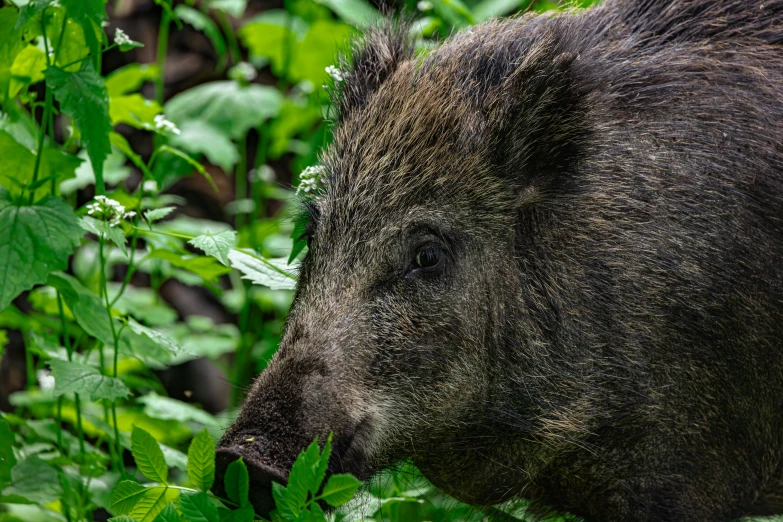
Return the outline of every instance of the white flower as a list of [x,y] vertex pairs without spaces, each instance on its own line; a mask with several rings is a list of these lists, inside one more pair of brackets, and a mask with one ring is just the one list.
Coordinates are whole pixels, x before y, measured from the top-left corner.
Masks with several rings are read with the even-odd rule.
[[155,116],[154,120],[156,131],[164,134],[170,132],[180,136],[180,131],[173,122],[167,120],[163,114],[158,114],[160,115]]
[[420,0],[417,4],[417,9],[423,12],[426,11],[433,9],[433,5],[431,1],[427,0]]
[[308,193],[314,193],[319,187],[323,181],[323,177],[326,171],[325,167],[321,165],[307,167],[300,175],[300,182],[296,194],[301,192]]
[[335,81],[340,82],[344,81],[346,75],[342,71],[333,65],[327,66],[325,70]]
[[115,32],[114,42],[119,46],[132,44],[133,42],[127,34],[121,29],[117,28]]
[[254,80],[257,76],[257,71],[250,63],[242,61],[237,64],[232,68],[235,75],[244,79],[245,81],[250,82]]
[[123,219],[130,219],[137,215],[135,211],[126,212],[125,207],[117,201],[102,195],[97,195],[92,203],[87,205],[88,215],[95,215],[96,219],[106,222],[112,227],[119,225]]
[[142,188],[143,192],[153,193],[157,193],[159,189],[158,186],[157,182],[154,180],[146,180],[148,181],[144,181]]
[[55,380],[54,376],[52,376],[50,371],[41,369],[36,372],[36,376],[41,390],[45,391],[49,391],[54,389],[55,385]]

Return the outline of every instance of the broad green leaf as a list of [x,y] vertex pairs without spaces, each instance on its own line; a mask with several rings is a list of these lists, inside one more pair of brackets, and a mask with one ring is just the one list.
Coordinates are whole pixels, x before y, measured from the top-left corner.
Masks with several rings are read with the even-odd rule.
[[154,522],[182,522],[182,518],[173,504],[168,504],[160,513],[155,519]]
[[195,407],[187,403],[159,395],[152,392],[136,399],[139,403],[144,404],[144,413],[150,417],[165,420],[174,420],[184,422],[196,422],[205,426],[216,427],[222,427],[217,419],[208,413]]
[[175,14],[183,21],[189,24],[206,35],[212,44],[218,56],[223,56],[226,52],[226,44],[221,31],[217,25],[210,17],[199,11],[191,7],[184,5],[177,5],[174,10]]
[[220,522],[253,522],[255,519],[255,514],[252,506],[248,504],[239,508],[240,509],[231,510],[224,508],[218,508]]
[[12,79],[10,85],[9,97],[14,97],[26,86],[42,81],[44,78],[44,71],[46,67],[46,56],[44,51],[33,45],[27,45],[16,57],[11,68]]
[[[59,6],[53,6],[46,10],[46,34],[50,42],[55,42],[59,43],[56,50],[56,59],[54,65],[60,67],[69,72],[79,71],[83,62],[90,53],[90,49],[87,42],[83,28],[75,19],[67,15],[66,10]],[[66,21],[62,32],[64,19]]]
[[[288,521],[296,521],[298,518],[301,511],[301,505],[295,497],[290,496],[286,487],[276,482],[272,482],[272,492],[275,503],[277,513],[280,519]],[[274,515],[271,519],[275,520]]]
[[236,243],[236,232],[232,231],[224,231],[213,235],[209,232],[203,235],[196,237],[188,242],[195,247],[200,249],[219,260],[224,266],[229,266],[229,262],[228,255],[230,250],[233,249]]
[[100,32],[100,39],[103,40],[102,22],[106,17],[105,0],[60,0],[60,4],[64,6],[67,10],[68,16],[80,24],[84,32],[86,41],[92,55],[97,56],[100,51],[100,42],[97,33]]
[[146,431],[138,427],[134,427],[132,434],[132,453],[137,467],[142,474],[149,480],[163,484],[167,484],[168,474],[168,468],[163,453],[155,439]]
[[159,76],[159,68],[153,64],[143,64],[133,63],[115,70],[106,77],[105,83],[109,97],[114,97],[134,92],[140,89],[144,83],[153,81]]
[[285,269],[288,265],[285,258],[277,259],[266,259],[252,252],[236,249],[232,249],[228,254],[230,266],[238,270],[243,274],[243,278],[251,281],[252,283],[267,286],[273,290],[282,289],[294,289],[296,285],[296,278]]
[[101,374],[98,369],[84,364],[53,359],[49,361],[55,381],[54,396],[57,397],[69,393],[78,393],[88,396],[91,400],[96,401],[101,399],[114,400],[118,398],[126,398],[130,395],[130,391],[121,380]]
[[[113,346],[114,340],[107,312],[99,296],[88,289],[72,276],[64,273],[52,273],[45,282],[59,291],[65,303],[73,314],[78,324],[90,335],[98,339],[109,346]],[[121,324],[114,318],[115,331],[119,331]]]
[[203,491],[207,491],[212,487],[215,476],[215,445],[213,440],[205,428],[195,436],[191,442],[188,451],[187,471],[189,480],[192,486]]
[[307,31],[308,27],[306,22],[300,18],[292,15],[283,9],[272,9],[264,12],[253,18],[239,30],[239,36],[243,44],[249,49],[251,56],[264,57],[269,59],[274,75],[283,76],[286,72],[286,48],[290,48],[291,54],[287,59],[292,60],[299,40],[303,38]]
[[[9,92],[12,75],[11,69],[18,54],[24,49],[27,44],[22,39],[22,29],[16,28],[17,18],[17,10],[11,6],[0,8],[0,39],[0,103],[6,101],[9,97]],[[1,156],[5,159],[8,156]]]
[[241,458],[231,463],[230,463],[226,471],[224,479],[224,488],[229,499],[243,506],[249,504],[249,477],[247,467]]
[[161,113],[163,108],[155,101],[146,99],[140,94],[128,94],[126,95],[117,95],[109,98],[110,119],[113,125],[123,123],[142,130],[155,130],[155,125],[154,118]]
[[175,96],[166,104],[165,111],[169,119],[178,125],[190,120],[200,120],[211,125],[233,139],[243,139],[249,130],[278,115],[283,99],[282,94],[275,88],[254,84],[244,87],[233,81],[217,81],[203,84],[185,91]]
[[327,6],[337,14],[339,18],[359,28],[365,28],[378,21],[382,18],[381,13],[367,1],[363,0],[315,0],[320,3]]
[[354,32],[350,25],[330,20],[319,20],[311,25],[305,37],[297,47],[290,69],[291,77],[297,80],[308,80],[317,86],[322,85],[327,78],[326,67],[334,64],[341,49],[345,48]]
[[86,231],[94,234],[99,237],[103,237],[110,240],[121,249],[124,255],[128,255],[126,244],[126,239],[120,226],[112,226],[108,223],[104,221],[100,221],[90,216],[85,216],[80,219],[80,226]]
[[149,210],[144,213],[144,219],[150,223],[152,223],[159,220],[164,218],[177,209],[176,207],[170,206],[169,207],[165,207],[154,209]]
[[3,487],[11,481],[11,470],[15,465],[17,461],[14,454],[13,449],[14,436],[10,429],[10,425],[6,419],[0,417],[0,491],[2,491]]
[[31,0],[20,9],[18,20],[15,26],[16,30],[20,28],[51,4],[54,0]]
[[78,244],[83,233],[71,208],[58,198],[49,197],[32,206],[18,206],[12,203],[7,192],[0,186],[0,310],[5,309],[17,295],[36,284],[43,283],[51,271],[65,269],[70,255]]
[[166,486],[145,487],[135,482],[126,480],[119,483],[113,492],[111,510],[116,515],[129,515],[138,522],[153,522],[166,506],[177,498],[179,492]]
[[128,318],[128,324],[133,332],[139,335],[144,336],[165,349],[167,351],[173,356],[175,354],[181,351],[181,347],[174,340],[158,331],[144,326],[139,323],[132,318]]
[[238,148],[223,131],[206,122],[199,120],[187,120],[180,125],[181,134],[171,137],[171,143],[176,146],[194,154],[204,154],[209,161],[218,166],[229,174],[239,158]]
[[3,495],[10,496],[18,495],[30,501],[41,504],[47,504],[59,498],[62,492],[57,473],[51,466],[36,456],[31,456],[19,462],[11,471],[11,485],[3,490]]
[[182,514],[188,522],[220,522],[219,519],[217,506],[212,502],[205,492],[189,493],[180,495],[179,503]]
[[[4,160],[0,166],[0,186],[4,186],[10,194],[16,196],[22,194],[25,187],[31,186],[33,178],[36,160],[36,155],[30,150],[18,142],[6,131],[0,129],[0,156]],[[46,146],[42,153],[34,196],[34,200],[50,195],[49,186],[52,179],[62,180],[74,177],[76,169],[82,162],[78,157],[66,154]]]
[[321,499],[331,506],[336,507],[343,505],[350,501],[361,486],[361,481],[349,474],[335,474],[330,477],[320,496]]
[[152,252],[148,257],[162,259],[168,261],[172,266],[190,271],[200,276],[207,281],[213,281],[232,270],[223,266],[212,257],[192,255],[182,255],[166,250],[159,249]]
[[[96,73],[90,61],[84,61],[78,72],[68,72],[57,67],[51,67],[45,71],[47,86],[53,90],[56,98],[60,103],[61,110],[73,118],[81,133],[83,143],[88,152],[95,174],[99,194],[105,192],[103,177],[103,165],[111,150],[109,135],[112,130],[107,92],[102,77]],[[96,0],[85,0],[90,4]],[[83,0],[71,0],[71,2],[78,2]]]

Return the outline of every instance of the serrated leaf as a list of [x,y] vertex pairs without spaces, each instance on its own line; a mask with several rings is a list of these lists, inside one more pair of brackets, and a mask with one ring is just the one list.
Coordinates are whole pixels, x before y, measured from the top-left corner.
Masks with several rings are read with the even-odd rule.
[[187,403],[166,397],[161,396],[153,392],[138,398],[135,401],[145,405],[144,413],[151,417],[164,420],[174,420],[184,422],[197,422],[203,425],[213,427],[222,427],[217,419],[208,413],[195,407]]
[[0,491],[2,491],[3,487],[11,481],[11,469],[16,465],[17,461],[14,454],[13,449],[14,436],[10,429],[10,425],[6,419],[0,417]]
[[[278,518],[288,521],[295,521],[298,519],[301,509],[298,502],[294,499],[290,498],[287,488],[276,482],[272,482],[272,492]],[[273,521],[275,518],[275,513],[273,510]]]
[[154,522],[182,522],[181,517],[174,505],[175,504],[168,504],[155,519]]
[[18,206],[11,201],[8,193],[0,186],[0,311],[6,308],[14,298],[23,291],[31,288],[36,284],[43,283],[52,271],[66,269],[67,261],[74,249],[79,243],[83,233],[71,208],[57,197],[49,197],[32,206]]
[[236,245],[236,232],[232,231],[224,231],[214,234],[208,232],[189,241],[190,244],[204,251],[205,253],[214,257],[224,265],[229,267],[229,261],[228,257],[229,251]]
[[80,226],[86,231],[94,234],[99,237],[103,237],[112,241],[117,246],[118,246],[124,255],[128,255],[126,244],[126,239],[121,228],[118,226],[112,226],[108,223],[104,221],[100,221],[90,216],[85,216],[80,219]]
[[163,486],[146,487],[133,481],[126,480],[119,483],[113,492],[110,510],[116,515],[129,515],[138,522],[153,522],[168,504],[177,498],[179,491]]
[[247,468],[242,458],[230,463],[226,471],[224,479],[224,488],[229,499],[243,506],[249,503],[248,495],[249,491],[249,477]]
[[128,324],[133,332],[139,335],[143,335],[166,350],[172,357],[181,351],[181,348],[178,343],[166,335],[156,330],[143,326],[132,318],[128,318]]
[[151,223],[159,220],[164,218],[177,209],[171,205],[170,207],[164,207],[156,209],[152,209],[145,212],[144,215],[145,220]]
[[166,105],[167,118],[178,125],[190,120],[200,120],[218,129],[226,135],[234,139],[244,138],[249,130],[278,115],[284,98],[278,90],[271,87],[254,84],[244,87],[233,81],[221,81],[206,83],[189,89],[173,97]]
[[57,473],[51,466],[36,456],[31,456],[19,462],[11,471],[11,485],[3,490],[3,494],[9,496],[18,495],[34,503],[45,504],[52,502],[60,497],[62,490]]
[[48,362],[56,383],[52,394],[56,397],[69,393],[79,393],[90,397],[90,400],[96,401],[101,399],[114,400],[118,398],[126,398],[130,395],[130,391],[121,380],[104,375],[96,368],[79,363],[53,359]]
[[108,519],[108,522],[135,522],[137,521],[133,518],[127,515],[120,515],[122,516],[113,517]]
[[331,506],[336,507],[343,505],[350,501],[361,486],[362,482],[349,474],[335,474],[330,477],[320,496],[321,499]]
[[185,494],[180,496],[179,505],[183,516],[190,522],[219,522],[219,518],[217,506],[210,500],[205,492]]
[[316,469],[320,461],[320,452],[317,440],[317,437],[307,448],[298,455],[291,469],[286,487],[287,492],[286,494],[288,503],[297,510],[301,510],[305,506],[309,492],[315,493],[319,489],[320,483],[315,483],[316,475]]
[[282,258],[278,259],[266,259],[250,251],[236,249],[232,249],[228,255],[229,262],[231,267],[238,270],[243,274],[243,278],[251,281],[252,283],[266,286],[274,290],[281,289],[294,289],[296,285],[296,280],[294,276],[286,270],[288,266],[286,259]]
[[215,476],[215,445],[213,440],[205,428],[194,437],[189,447],[188,452],[187,472],[189,480],[192,486],[203,491],[207,491],[212,487]]
[[[107,91],[101,75],[97,74],[89,60],[85,60],[78,72],[68,72],[57,67],[49,67],[45,73],[47,86],[53,90],[56,98],[60,103],[61,111],[71,116],[81,132],[83,144],[87,150],[95,173],[96,183],[99,193],[103,193],[105,189],[103,178],[103,165],[111,150],[109,135],[112,131]],[[83,0],[71,0],[77,2]]]
[[253,522],[255,519],[255,514],[251,505],[246,505],[235,510],[231,510],[224,508],[218,508],[220,522]]
[[[317,486],[315,487],[319,489],[325,478],[332,449],[332,433],[330,433],[322,451],[321,452],[318,462],[314,468],[314,481]],[[317,493],[317,489],[315,490],[311,490],[314,494]]]
[[162,451],[158,445],[157,441],[146,431],[138,427],[134,426],[132,434],[132,453],[138,469],[148,479],[162,484],[166,484],[168,476],[168,468]]

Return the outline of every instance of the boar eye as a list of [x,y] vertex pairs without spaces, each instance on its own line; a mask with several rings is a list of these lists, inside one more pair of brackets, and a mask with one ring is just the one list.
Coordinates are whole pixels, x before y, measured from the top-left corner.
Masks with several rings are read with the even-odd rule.
[[442,253],[440,250],[432,248],[426,248],[418,251],[413,262],[413,269],[432,269],[438,267],[442,262]]

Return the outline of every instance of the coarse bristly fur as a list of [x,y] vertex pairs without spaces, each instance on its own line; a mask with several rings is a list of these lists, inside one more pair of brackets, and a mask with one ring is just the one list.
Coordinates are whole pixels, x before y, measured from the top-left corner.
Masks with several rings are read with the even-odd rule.
[[330,472],[351,472],[362,478],[410,457],[428,479],[458,499],[480,506],[528,497],[540,511],[568,512],[591,521],[722,521],[783,511],[783,0],[608,0],[594,9],[489,22],[461,31],[426,56],[416,57],[405,26],[391,22],[368,31],[356,45],[335,98],[336,135],[322,158],[328,173],[325,190],[312,205],[309,245],[281,348],[269,368],[258,377],[236,422],[228,429],[219,447],[219,467],[241,454],[250,467],[253,503],[260,512],[271,508],[270,480],[284,481],[296,454],[315,437],[335,433]]

